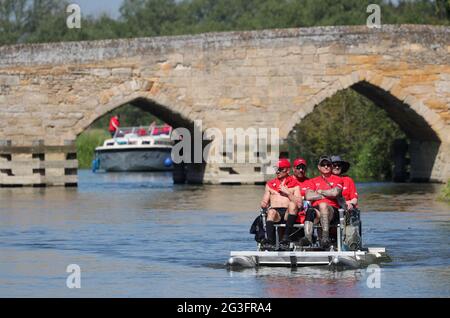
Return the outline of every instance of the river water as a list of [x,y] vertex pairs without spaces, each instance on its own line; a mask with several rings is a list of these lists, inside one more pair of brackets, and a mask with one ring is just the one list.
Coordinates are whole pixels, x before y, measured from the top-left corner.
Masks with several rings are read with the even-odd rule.
[[[254,250],[255,246],[252,236],[248,234],[249,226],[258,213],[258,207],[264,188],[260,186],[173,186],[170,174],[94,174],[89,171],[80,171],[78,189],[49,188],[43,189],[24,188],[12,189],[0,188],[0,297],[267,297],[450,297],[450,205],[435,200],[442,186],[433,184],[410,184],[370,183],[358,184],[362,209],[364,244],[386,247],[393,261],[382,265],[377,278],[367,269],[332,271],[327,268],[266,268],[229,271],[224,265],[231,250]],[[65,285],[69,275],[66,271],[68,264],[77,264],[81,271],[81,289],[70,289]]]

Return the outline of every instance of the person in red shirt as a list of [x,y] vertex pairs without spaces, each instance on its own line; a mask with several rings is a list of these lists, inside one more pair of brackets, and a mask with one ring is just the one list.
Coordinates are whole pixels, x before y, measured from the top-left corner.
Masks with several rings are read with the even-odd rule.
[[111,137],[115,137],[114,136],[116,132],[119,128],[120,126],[120,121],[119,123],[120,118],[120,115],[118,114],[114,116],[110,119],[109,128],[109,132],[111,133]]
[[292,229],[297,217],[297,206],[301,205],[301,197],[297,190],[299,188],[289,188],[288,184],[290,180],[289,173],[291,165],[288,159],[280,159],[276,167],[276,177],[266,183],[265,191],[261,203],[261,208],[267,209],[267,219],[266,224],[267,242],[263,242],[263,249],[272,249],[275,242],[274,224],[286,221],[287,227],[281,244],[282,248],[287,248],[290,230]]
[[352,178],[344,174],[350,169],[350,163],[346,161],[341,159],[340,156],[331,156],[332,164],[332,173],[342,178],[343,182],[343,188],[342,195],[346,202],[347,210],[351,210],[357,208],[358,202],[358,195],[355,184]]
[[298,158],[294,160],[293,166],[293,170],[294,174],[293,175],[289,177],[289,182],[288,187],[293,187],[298,186],[299,188],[300,193],[303,199],[305,196],[305,194],[308,187],[308,180],[309,180],[306,175],[307,163],[305,159],[301,158]]
[[330,157],[326,156],[322,156],[319,160],[318,165],[318,169],[320,173],[320,176],[310,179],[308,189],[306,190],[305,199],[312,202],[313,207],[319,215],[322,229],[321,246],[324,248],[328,248],[330,244],[329,235],[329,224],[338,213],[339,204],[337,198],[341,195],[343,187],[343,182],[341,178],[332,174],[332,162]]
[[[298,216],[296,222],[299,223],[304,224],[304,231],[305,235],[300,241],[300,246],[306,246],[310,245],[312,241],[313,229],[314,223],[317,223],[319,220],[319,213],[313,208],[303,207],[303,205],[298,207]],[[297,158],[294,162],[294,175],[290,177],[291,179],[289,184],[292,188],[292,186],[299,186],[299,191],[305,203],[305,198],[306,192],[309,188],[313,188],[310,184],[310,179],[308,179],[306,175],[307,163],[305,159],[301,158]]]

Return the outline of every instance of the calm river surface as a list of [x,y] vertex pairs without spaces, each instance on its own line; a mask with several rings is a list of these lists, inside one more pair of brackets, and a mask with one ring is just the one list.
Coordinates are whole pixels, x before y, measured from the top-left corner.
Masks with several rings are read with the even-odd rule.
[[[367,281],[370,274],[365,269],[334,272],[324,268],[267,268],[230,272],[224,265],[230,250],[254,250],[255,243],[247,231],[258,212],[258,207],[264,188],[260,186],[173,186],[170,174],[93,174],[89,171],[80,171],[78,189],[49,188],[45,189],[0,189],[0,297],[279,297],[450,297],[450,204],[434,201],[442,185],[417,184],[365,183],[360,186],[364,241],[367,246],[385,246],[393,261],[381,267],[381,288],[368,288]],[[78,264],[81,269],[81,289],[67,289],[66,284],[68,264]]]

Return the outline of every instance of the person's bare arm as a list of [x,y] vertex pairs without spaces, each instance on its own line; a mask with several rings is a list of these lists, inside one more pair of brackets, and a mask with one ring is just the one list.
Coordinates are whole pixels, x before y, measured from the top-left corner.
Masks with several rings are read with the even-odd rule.
[[284,182],[280,187],[280,193],[288,197],[290,201],[294,202],[294,204],[297,200],[297,198],[295,197],[293,189],[289,188],[288,187],[284,185]]
[[312,190],[308,189],[305,194],[305,199],[308,201],[315,201],[320,200],[324,198],[324,196]]
[[261,207],[264,209],[268,207],[269,206],[270,198],[270,189],[266,184],[265,190],[261,203]]
[[327,190],[319,190],[316,192],[326,197],[331,198],[335,198],[341,194],[342,193],[342,189],[339,187],[334,187],[334,188]]
[[293,193],[295,201],[294,201],[297,205],[297,207],[302,207],[303,203],[302,197],[301,194],[300,187],[298,186],[297,185],[294,189],[294,193]]

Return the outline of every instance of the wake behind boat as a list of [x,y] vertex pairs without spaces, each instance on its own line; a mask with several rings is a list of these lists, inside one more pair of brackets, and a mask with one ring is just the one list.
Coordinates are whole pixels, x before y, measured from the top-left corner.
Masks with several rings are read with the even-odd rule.
[[173,129],[167,125],[163,126],[119,128],[116,132],[113,138],[105,141],[103,145],[95,149],[95,159],[93,163],[93,170],[102,170],[114,172],[149,171],[168,171],[172,170],[171,152],[173,143],[170,137]]

